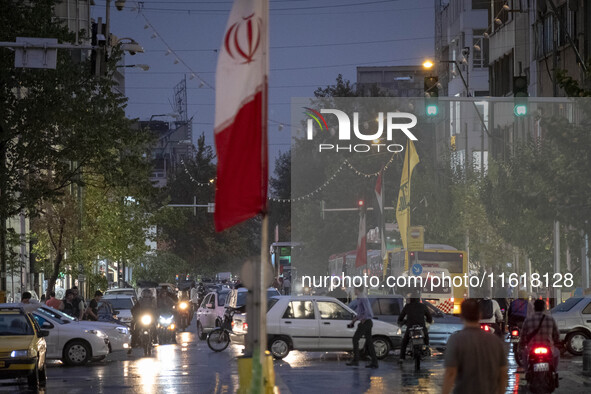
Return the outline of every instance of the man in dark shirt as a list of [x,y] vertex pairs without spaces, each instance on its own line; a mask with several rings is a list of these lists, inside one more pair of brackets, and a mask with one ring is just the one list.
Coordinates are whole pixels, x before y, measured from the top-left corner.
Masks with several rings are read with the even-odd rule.
[[63,312],[73,317],[77,318],[76,314],[76,310],[73,303],[74,297],[74,295],[70,288],[65,293],[65,297],[63,301],[64,309],[63,307]]
[[479,324],[480,314],[478,302],[474,299],[466,299],[461,306],[461,316],[464,321],[464,329],[452,334],[448,340],[445,355],[445,373],[442,394],[450,394],[453,388],[455,394],[473,393],[486,394],[504,394],[507,384],[507,360],[502,341],[495,335],[481,329]]
[[410,298],[408,303],[404,307],[398,319],[398,326],[406,325],[406,330],[401,345],[399,362],[401,362],[405,359],[406,349],[408,345],[410,333],[409,329],[415,325],[423,327],[425,345],[429,346],[429,339],[428,332],[425,321],[431,324],[434,321],[427,306],[419,302],[419,297],[415,294]]
[[94,297],[90,302],[86,312],[87,319],[93,321],[97,321],[98,319],[98,303],[101,299],[103,295],[102,292],[97,290],[94,295]]

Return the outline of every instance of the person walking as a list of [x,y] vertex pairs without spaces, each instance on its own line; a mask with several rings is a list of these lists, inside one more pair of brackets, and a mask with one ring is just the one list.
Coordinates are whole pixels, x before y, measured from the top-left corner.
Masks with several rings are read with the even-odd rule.
[[290,295],[291,291],[291,284],[290,277],[288,276],[286,276],[283,281],[283,294],[286,295]]
[[357,302],[355,305],[355,309],[356,315],[348,326],[349,328],[353,328],[356,321],[360,321],[353,337],[353,351],[354,355],[353,360],[347,363],[348,366],[355,366],[359,365],[359,340],[364,336],[366,343],[365,349],[366,348],[371,359],[371,363],[366,365],[366,368],[378,368],[378,361],[372,339],[373,315],[372,309],[368,299],[364,293],[364,286],[355,287],[355,294],[357,297]]
[[59,310],[63,310],[63,302],[60,300],[56,298],[56,296],[55,291],[51,291],[49,294],[49,299],[44,303],[48,306]]
[[502,341],[496,336],[481,329],[479,324],[480,316],[479,302],[475,299],[467,299],[461,303],[461,317],[464,322],[464,328],[450,336],[445,353],[444,365],[445,369],[442,394],[448,394],[452,392],[456,394],[470,394],[474,393],[485,394],[504,394],[507,384],[507,360]]
[[68,315],[74,317],[76,317],[76,310],[74,304],[74,294],[71,289],[67,289],[65,293],[65,297],[63,301],[63,312]]

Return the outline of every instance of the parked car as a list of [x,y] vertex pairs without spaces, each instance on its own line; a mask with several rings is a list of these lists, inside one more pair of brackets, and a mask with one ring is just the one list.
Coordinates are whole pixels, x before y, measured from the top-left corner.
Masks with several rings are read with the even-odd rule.
[[226,299],[229,293],[229,289],[228,291],[211,292],[205,296],[196,314],[196,319],[197,335],[200,340],[204,340],[207,338],[207,334],[212,331],[223,317],[224,316]]
[[137,297],[137,293],[135,289],[133,288],[114,288],[106,290],[105,295],[106,296],[113,296],[124,295]]
[[103,359],[109,352],[109,339],[106,333],[101,330],[87,324],[87,322],[81,322],[50,307],[39,307],[31,313],[41,329],[49,331],[49,335],[46,337],[47,349],[46,357],[49,359],[56,359],[61,360],[68,365],[77,366],[85,364],[92,359]]
[[[460,318],[452,315],[446,314],[426,300],[421,301],[428,307],[433,318],[433,324],[429,325],[429,334],[430,346],[441,351],[445,349],[449,337],[455,332],[464,328]],[[374,319],[384,321],[390,323],[397,323],[399,317],[405,303],[405,298],[400,295],[370,295],[368,296],[374,315]],[[354,300],[349,305],[353,310],[356,300]]]
[[112,306],[114,310],[119,312],[117,316],[121,322],[129,325],[132,321],[132,317],[131,310],[137,302],[136,296],[124,295],[105,295],[99,303],[99,309],[102,302],[109,302]]
[[22,377],[27,377],[29,387],[36,390],[40,384],[45,386],[46,378],[46,358],[47,346],[45,338],[49,333],[36,325],[33,317],[17,304],[0,304],[0,379],[12,379]]
[[[245,335],[247,328],[246,305],[248,292],[247,288],[242,287],[240,288],[231,290],[227,298],[226,306],[236,309],[236,311],[233,316],[233,325],[238,324],[237,333],[239,335]],[[277,289],[273,287],[269,287],[267,290],[267,311],[270,308],[269,303],[272,298],[281,295]]]
[[[278,296],[270,299],[268,304],[267,321],[268,347],[272,355],[276,358],[281,359],[287,356],[291,350],[310,351],[352,351],[352,338],[357,328],[347,327],[355,314],[351,309],[335,298],[323,296]],[[389,351],[400,347],[401,339],[401,330],[397,325],[375,320],[373,326],[372,332],[377,358],[382,359],[388,355]],[[238,327],[235,320],[234,329],[235,334],[247,331],[242,327]],[[361,340],[359,348],[363,349],[365,340]]]
[[554,307],[551,311],[552,316],[556,321],[560,334],[560,338],[563,342],[566,349],[573,355],[581,355],[583,351],[583,341],[591,338],[591,295],[586,295],[582,297],[574,297],[570,298],[558,305]]

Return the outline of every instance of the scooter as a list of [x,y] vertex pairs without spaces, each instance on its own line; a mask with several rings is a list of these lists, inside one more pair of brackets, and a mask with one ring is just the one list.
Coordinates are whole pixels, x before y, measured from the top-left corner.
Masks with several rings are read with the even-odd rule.
[[174,320],[174,315],[170,313],[162,313],[159,317],[157,329],[158,333],[158,343],[161,344],[176,343],[176,335],[175,331],[176,327]]
[[528,353],[526,373],[526,378],[528,390],[533,393],[552,393],[559,385],[559,377],[553,365],[553,361],[552,348],[546,345],[536,345],[528,347]]
[[179,302],[177,307],[178,319],[178,327],[183,331],[190,325],[191,315],[191,309],[188,301],[183,301]]
[[425,343],[423,327],[418,325],[415,325],[407,329],[410,331],[409,338],[410,352],[412,352],[412,356],[414,361],[415,367],[415,371],[419,371],[420,367],[421,359],[430,356],[430,349]]
[[151,314],[146,314],[141,315],[140,322],[140,342],[141,346],[144,351],[144,356],[151,356],[152,350],[153,334],[152,336],[153,326],[154,322]]
[[514,358],[518,366],[522,366],[521,354],[519,345],[520,339],[520,331],[519,327],[515,326],[514,326],[510,328],[509,333],[509,342],[511,343],[512,349],[514,356]]

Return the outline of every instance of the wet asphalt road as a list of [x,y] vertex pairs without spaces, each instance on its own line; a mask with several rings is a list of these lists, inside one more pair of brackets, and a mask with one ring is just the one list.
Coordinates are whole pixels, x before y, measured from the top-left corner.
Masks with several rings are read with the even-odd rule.
[[[212,353],[204,341],[197,340],[192,326],[191,331],[177,334],[177,345],[166,345],[157,347],[152,357],[144,357],[141,349],[135,349],[131,357],[124,353],[113,353],[104,360],[81,367],[67,367],[53,361],[47,371],[48,379],[47,388],[40,393],[74,394],[105,393],[111,394],[130,393],[235,393],[238,387],[238,378],[236,358],[241,354],[241,347],[232,345],[222,353]],[[365,369],[362,362],[360,367],[349,367],[344,364],[350,359],[347,353],[292,352],[283,360],[275,362],[276,381],[281,393],[305,394],[322,393],[440,393],[443,379],[443,355],[437,354],[422,363],[422,371],[416,374],[411,360],[401,366],[395,362],[397,358],[394,354],[381,362],[378,370]],[[591,393],[591,378],[584,378],[582,374],[582,358],[566,355],[561,361],[559,371],[561,378],[561,386],[556,393]],[[516,374],[516,367],[509,353],[510,367],[510,378],[507,393],[525,393],[524,374]],[[7,381],[0,381],[0,392],[27,392],[26,387]]]

